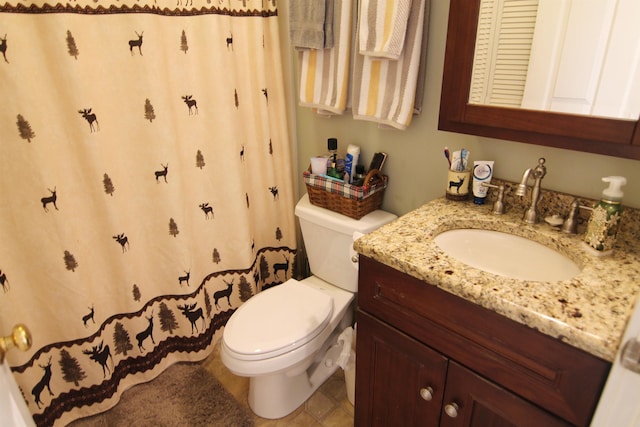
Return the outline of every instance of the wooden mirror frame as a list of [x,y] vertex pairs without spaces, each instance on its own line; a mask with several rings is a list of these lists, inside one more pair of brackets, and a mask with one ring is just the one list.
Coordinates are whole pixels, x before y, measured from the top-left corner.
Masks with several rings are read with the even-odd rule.
[[480,0],[450,0],[450,6],[438,129],[442,130],[534,144],[625,158],[640,160],[640,130],[638,121],[623,120],[540,111],[469,104],[469,96]]

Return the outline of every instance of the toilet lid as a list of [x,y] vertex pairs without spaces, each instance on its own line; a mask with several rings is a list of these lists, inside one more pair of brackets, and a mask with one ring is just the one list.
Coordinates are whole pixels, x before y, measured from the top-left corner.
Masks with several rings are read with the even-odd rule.
[[282,284],[259,293],[241,306],[231,317],[225,326],[224,335],[225,345],[239,356],[243,355],[252,359],[273,357],[293,350],[310,341],[322,331],[329,322],[333,309],[333,301],[329,295],[295,280],[291,279]]

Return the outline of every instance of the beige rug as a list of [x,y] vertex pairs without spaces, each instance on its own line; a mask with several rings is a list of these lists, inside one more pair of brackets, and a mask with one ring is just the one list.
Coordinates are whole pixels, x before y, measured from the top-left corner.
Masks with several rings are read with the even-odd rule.
[[68,427],[139,427],[152,426],[157,427],[190,426],[227,426],[231,427],[254,426],[252,415],[236,401],[212,375],[199,364],[191,363],[179,363],[169,368],[154,380],[134,387],[124,393],[119,403],[107,412],[72,422]]

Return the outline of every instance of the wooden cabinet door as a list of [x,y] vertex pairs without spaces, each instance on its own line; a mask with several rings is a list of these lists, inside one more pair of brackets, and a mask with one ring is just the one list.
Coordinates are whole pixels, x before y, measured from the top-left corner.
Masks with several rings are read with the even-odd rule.
[[489,381],[481,377],[464,367],[450,360],[448,371],[446,388],[442,410],[441,427],[546,427],[567,426],[571,425]]
[[439,425],[440,411],[442,403],[448,361],[445,357],[419,342],[360,311],[358,315],[356,361],[355,426],[412,426],[435,427]]
[[497,313],[461,298],[365,256],[360,255],[358,303],[360,309],[408,335],[437,352],[525,399],[578,426],[588,427],[609,370],[610,363],[570,346],[562,341],[515,322]]

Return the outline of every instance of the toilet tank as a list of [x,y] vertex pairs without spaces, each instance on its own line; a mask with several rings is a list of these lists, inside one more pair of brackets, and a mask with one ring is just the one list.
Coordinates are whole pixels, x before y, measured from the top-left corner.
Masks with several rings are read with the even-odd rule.
[[312,274],[333,285],[351,292],[357,292],[358,268],[358,263],[352,260],[356,253],[353,248],[354,232],[358,238],[362,234],[366,234],[397,218],[394,214],[380,210],[374,211],[357,220],[311,204],[306,193],[296,205],[295,213],[299,220],[306,250]]

